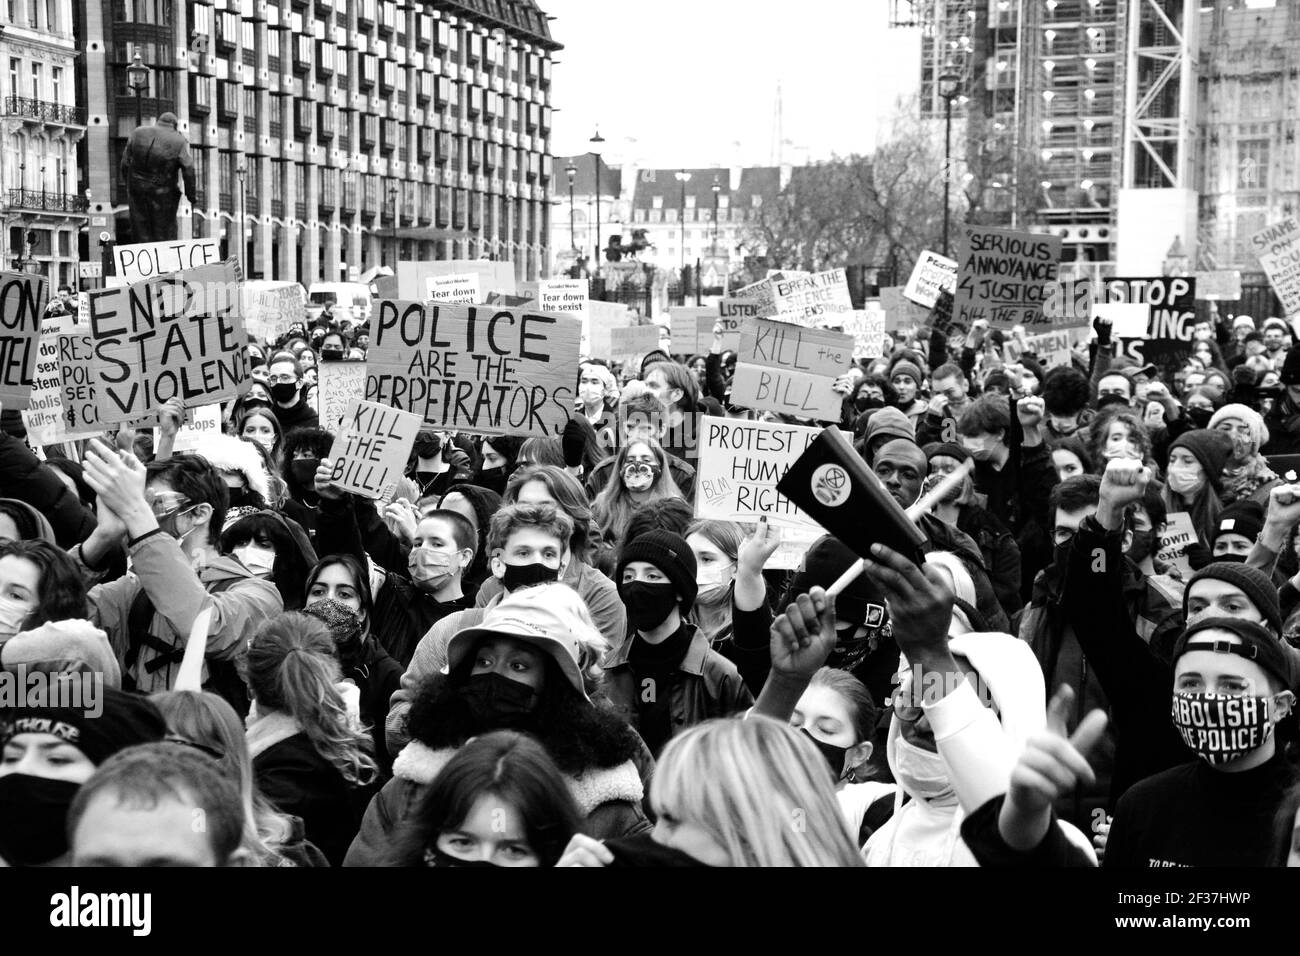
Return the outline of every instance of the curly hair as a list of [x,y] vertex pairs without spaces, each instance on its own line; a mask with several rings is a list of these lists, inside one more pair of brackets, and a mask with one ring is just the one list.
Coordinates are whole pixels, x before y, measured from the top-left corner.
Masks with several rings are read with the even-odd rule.
[[1149,460],[1152,453],[1152,444],[1149,432],[1139,416],[1125,405],[1111,405],[1100,410],[1090,426],[1087,441],[1087,450],[1097,470],[1104,470],[1107,459],[1103,454],[1112,424],[1121,423],[1127,428],[1131,440],[1138,447],[1139,453],[1143,461]]
[[24,629],[30,630],[49,622],[73,619],[84,619],[89,616],[85,583],[81,573],[67,553],[55,545],[40,539],[12,540],[0,542],[0,558],[11,556],[26,560],[38,569],[37,605],[24,623]]
[[559,508],[565,512],[574,522],[574,531],[570,543],[570,553],[576,560],[586,561],[590,545],[598,536],[599,532],[585,492],[579,482],[563,468],[547,465],[532,465],[519,469],[511,476],[506,488],[504,500],[508,505],[517,503],[518,495],[523,486],[532,481],[540,481],[545,485]]
[[1090,386],[1087,378],[1081,371],[1069,366],[1052,367],[1043,378],[1041,391],[1047,413],[1059,416],[1065,416],[1075,414],[1086,407],[1090,398]]

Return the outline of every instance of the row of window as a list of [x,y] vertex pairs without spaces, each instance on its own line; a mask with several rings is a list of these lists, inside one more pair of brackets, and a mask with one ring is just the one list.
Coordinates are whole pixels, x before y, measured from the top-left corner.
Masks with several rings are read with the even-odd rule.
[[[633,212],[634,222],[653,223],[677,223],[679,210],[675,208],[654,208],[650,209],[636,208]],[[760,203],[756,202],[749,208],[723,207],[720,203],[716,216],[718,222],[745,222],[755,220]],[[711,223],[714,219],[714,210],[710,208],[686,209],[686,222]],[[756,195],[754,199],[762,199]]]
[[37,32],[60,33],[67,32],[66,18],[63,11],[63,0],[10,0],[6,0],[7,23],[17,26],[22,26]]
[[64,94],[73,92],[66,82],[65,68],[60,66],[50,66],[48,73],[48,86],[46,64],[34,60],[25,66],[22,59],[10,56],[8,67],[8,85],[6,95],[25,97],[62,104]]

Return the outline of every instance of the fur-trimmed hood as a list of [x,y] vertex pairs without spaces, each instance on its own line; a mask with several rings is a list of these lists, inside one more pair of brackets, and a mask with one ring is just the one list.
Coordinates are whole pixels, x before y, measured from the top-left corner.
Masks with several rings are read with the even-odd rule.
[[201,436],[192,452],[201,456],[219,470],[239,472],[244,476],[250,490],[257,493],[268,504],[271,499],[269,480],[259,452],[251,443],[229,435],[213,434]]
[[[576,778],[564,773],[565,780],[583,815],[589,815],[602,804],[615,801],[623,801],[639,804],[645,795],[641,778],[634,763],[629,760],[616,766],[607,768],[592,768]],[[423,786],[429,785],[457,751],[453,748],[434,749],[418,741],[412,741],[405,746],[393,763],[393,777]]]

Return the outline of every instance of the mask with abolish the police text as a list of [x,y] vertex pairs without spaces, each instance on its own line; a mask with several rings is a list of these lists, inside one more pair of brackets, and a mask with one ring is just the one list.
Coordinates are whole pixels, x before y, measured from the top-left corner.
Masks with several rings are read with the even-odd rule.
[[1209,693],[1174,693],[1172,701],[1172,720],[1187,747],[1212,766],[1219,766],[1238,759],[1261,747],[1273,732],[1276,698],[1267,696],[1224,695]]

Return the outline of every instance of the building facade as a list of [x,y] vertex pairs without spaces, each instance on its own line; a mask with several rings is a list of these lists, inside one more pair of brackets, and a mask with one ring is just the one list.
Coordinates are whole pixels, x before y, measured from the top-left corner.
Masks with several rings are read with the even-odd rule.
[[0,215],[3,219],[4,267],[47,275],[53,286],[65,283],[77,286],[79,252],[87,224],[86,203],[76,150],[86,131],[85,112],[77,106],[76,71],[77,50],[73,29],[72,0],[7,0],[0,8],[0,115]]
[[[581,258],[588,259],[588,269],[594,274],[597,257],[604,257],[600,247],[608,245],[609,237],[623,232],[623,223],[630,218],[630,202],[623,194],[622,170],[606,163],[594,153],[589,152],[578,156],[556,157],[554,167],[556,200],[551,225],[550,247],[553,253],[552,273],[557,275],[568,270]],[[599,190],[599,207],[596,201]]]
[[[124,191],[116,172],[139,106],[147,123],[170,109],[195,151],[198,195],[181,203],[181,236],[221,237],[229,254],[239,254],[249,277],[303,282],[346,280],[407,259],[486,258],[514,261],[520,278],[534,278],[549,265],[550,199],[554,186],[550,151],[552,54],[561,47],[551,39],[547,18],[531,0],[405,0],[105,0],[83,4],[92,194],[112,197],[101,211],[112,216],[115,241],[130,241]],[[152,73],[142,96],[130,88],[127,68],[137,51]]]

